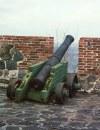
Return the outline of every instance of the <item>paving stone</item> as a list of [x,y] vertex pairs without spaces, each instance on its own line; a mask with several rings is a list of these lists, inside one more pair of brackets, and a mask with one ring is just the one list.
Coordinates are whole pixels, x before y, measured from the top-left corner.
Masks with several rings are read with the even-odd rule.
[[99,130],[97,128],[93,127],[89,127],[85,130]]
[[100,108],[98,111],[98,109],[94,111],[93,114],[93,119],[98,120],[100,120]]
[[100,130],[100,122],[92,122],[89,126],[89,127],[98,128],[96,129]]
[[20,113],[22,114],[17,114],[16,117],[24,118],[27,117],[31,117],[32,115],[32,113]]
[[8,126],[7,125],[6,130],[19,130],[19,127],[15,126]]
[[26,127],[22,127],[22,129],[20,130],[49,130],[46,128],[40,128],[36,126],[30,126]]
[[28,121],[26,120],[31,121],[33,121],[34,123],[37,118],[34,119],[33,117],[24,117],[24,120]]
[[58,129],[60,127],[61,123],[58,119],[58,121],[51,120],[53,121],[48,121],[50,122],[46,121],[48,122],[44,122],[43,126],[47,128],[54,129]]
[[71,99],[64,105],[50,104],[48,105],[40,104],[32,102],[25,101],[21,103],[18,104],[13,102],[14,101],[7,100],[6,95],[6,91],[0,89],[0,130],[36,130],[34,129],[39,130],[100,130],[100,96],[96,95],[84,95],[80,94],[78,98],[78,96]]
[[71,122],[68,124],[70,127],[71,128],[80,129],[85,128],[86,123],[80,122]]
[[[67,129],[67,130],[99,130],[95,128],[69,128],[69,129]],[[62,130],[62,129],[61,129]],[[66,130],[66,129],[65,129]]]
[[77,112],[87,115],[90,115],[92,113],[92,109],[81,109]]
[[0,127],[5,126],[5,123],[2,121],[0,121]]
[[6,121],[8,125],[19,125],[22,121],[22,119],[14,118],[10,118]]
[[34,120],[28,120],[13,118],[15,119],[11,119],[7,120],[7,123],[10,125],[27,125],[25,126],[29,125],[33,125],[34,124]]
[[64,118],[58,117],[53,117],[55,118],[51,118],[46,121],[58,121],[58,118],[60,122],[67,122],[68,119],[63,117]]

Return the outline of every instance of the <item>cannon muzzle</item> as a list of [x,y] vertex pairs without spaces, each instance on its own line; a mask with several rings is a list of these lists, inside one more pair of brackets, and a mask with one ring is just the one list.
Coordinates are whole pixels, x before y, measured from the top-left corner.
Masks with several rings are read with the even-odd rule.
[[67,50],[68,50],[69,47],[74,40],[73,36],[69,35],[67,35],[64,41],[61,45],[56,51],[53,55],[54,56],[50,57],[46,63],[37,75],[36,78],[32,79],[31,84],[31,85],[34,89],[41,90],[43,89],[43,85],[44,86],[47,79],[50,73],[52,66],[53,66],[59,63]]

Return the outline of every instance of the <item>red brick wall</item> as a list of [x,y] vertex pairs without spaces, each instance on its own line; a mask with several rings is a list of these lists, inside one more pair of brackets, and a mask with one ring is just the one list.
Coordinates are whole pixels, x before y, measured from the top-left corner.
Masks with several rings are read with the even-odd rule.
[[42,61],[46,59],[52,55],[53,51],[54,38],[52,37],[47,37],[31,36],[18,36],[2,35],[4,36],[0,36],[0,44],[5,43],[14,44],[19,51],[20,49],[20,53],[21,51],[24,57],[23,61],[24,62],[20,63],[19,67],[22,68],[26,68],[32,64],[36,63],[37,62]]
[[86,38],[82,37],[84,38],[80,38],[79,45],[79,61],[78,70],[79,76],[85,76],[89,74],[93,74],[97,75],[100,74],[100,38]]

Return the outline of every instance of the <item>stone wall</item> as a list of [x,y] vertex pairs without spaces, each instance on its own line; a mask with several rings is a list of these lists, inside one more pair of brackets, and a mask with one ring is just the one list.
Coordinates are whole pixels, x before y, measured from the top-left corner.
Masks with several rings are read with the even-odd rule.
[[15,45],[16,48],[22,53],[24,58],[22,62],[17,66],[20,68],[24,68],[24,69],[31,65],[32,64],[36,63],[40,61],[42,61],[46,59],[52,55],[53,51],[54,38],[52,37],[48,37],[32,36],[15,36],[7,35],[4,35],[0,36],[0,44],[4,44],[6,43]]
[[79,58],[78,73],[80,80],[84,89],[87,90],[88,90],[88,92],[94,91],[96,88],[96,90],[100,89],[100,38],[92,38],[82,37],[81,39],[80,37],[79,46]]

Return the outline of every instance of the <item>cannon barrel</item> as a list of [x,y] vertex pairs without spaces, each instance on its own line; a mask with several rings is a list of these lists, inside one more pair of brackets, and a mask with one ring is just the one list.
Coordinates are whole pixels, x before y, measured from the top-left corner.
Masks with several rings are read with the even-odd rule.
[[52,67],[53,66],[59,63],[67,50],[68,49],[70,45],[74,40],[73,36],[69,35],[67,35],[64,41],[61,45],[56,51],[53,55],[54,56],[50,57],[46,63],[34,79],[32,79],[31,84],[31,85],[34,89],[41,90],[43,89],[43,85],[44,86],[47,79],[50,73],[50,71]]

